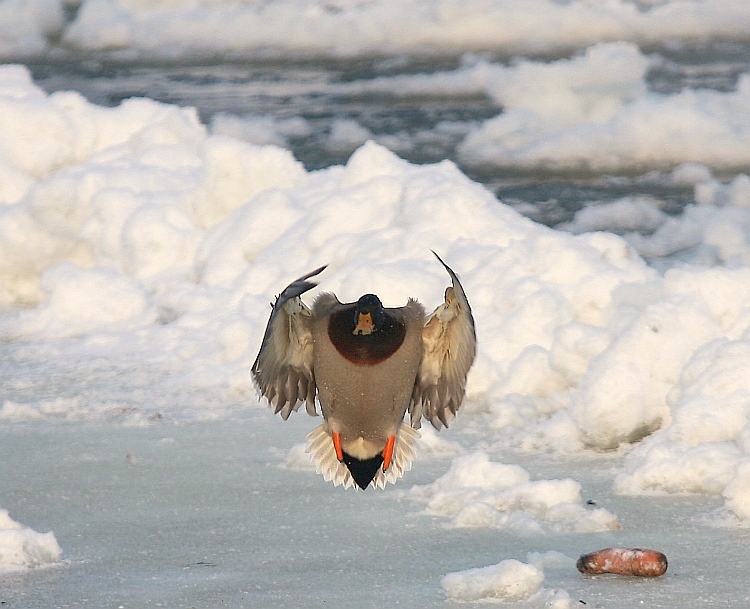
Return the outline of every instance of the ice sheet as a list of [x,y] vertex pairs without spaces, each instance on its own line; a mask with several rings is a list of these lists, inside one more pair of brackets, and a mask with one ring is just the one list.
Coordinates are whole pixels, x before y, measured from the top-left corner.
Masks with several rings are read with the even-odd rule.
[[[0,429],[0,456],[11,475],[3,484],[3,506],[36,530],[52,529],[63,550],[61,565],[0,577],[0,599],[23,608],[180,606],[289,607],[359,606],[372,608],[395,602],[404,607],[446,607],[446,595],[440,583],[444,575],[512,560],[533,565],[544,573],[543,590],[568,594],[574,608],[582,599],[587,605],[629,609],[641,603],[667,607],[737,606],[747,595],[743,574],[748,558],[747,530],[708,527],[699,517],[721,505],[719,497],[627,497],[610,494],[611,473],[622,457],[610,455],[555,460],[532,455],[495,457],[524,467],[535,479],[571,476],[582,482],[583,497],[618,514],[623,528],[602,533],[518,535],[515,531],[446,528],[439,519],[422,514],[422,503],[408,499],[397,486],[382,492],[349,492],[327,485],[312,471],[280,468],[285,454],[315,421],[297,416],[283,423],[264,409],[250,410],[230,420],[182,424],[166,421],[129,425],[117,418],[104,422],[3,425]],[[579,554],[614,545],[654,547],[666,553],[671,563],[667,576],[654,580],[636,580],[612,576],[581,576],[573,565]],[[448,468],[451,458],[422,459],[402,481],[405,487],[430,483]],[[476,440],[473,433],[457,425],[450,437],[469,446]],[[145,379],[122,373],[120,383],[137,391]],[[163,382],[153,377],[150,392],[160,394]],[[546,596],[530,606],[543,607]],[[181,396],[190,402],[189,390]]]

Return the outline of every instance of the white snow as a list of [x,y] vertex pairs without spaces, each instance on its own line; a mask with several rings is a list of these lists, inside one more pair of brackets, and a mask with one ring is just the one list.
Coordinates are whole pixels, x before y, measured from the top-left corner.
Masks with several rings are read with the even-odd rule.
[[312,131],[307,121],[301,117],[297,117],[286,119],[277,119],[266,116],[246,116],[240,117],[224,113],[218,113],[213,116],[211,123],[211,132],[218,134],[223,134],[241,140],[261,145],[271,144],[281,147],[288,147],[289,138],[308,136]]
[[148,56],[172,57],[187,54],[215,55],[221,53],[264,52],[322,53],[339,55],[432,50],[496,50],[501,52],[546,53],[589,45],[600,40],[625,40],[647,43],[669,39],[700,40],[716,36],[732,39],[747,39],[750,12],[744,0],[667,0],[660,2],[617,0],[606,2],[535,0],[519,3],[507,0],[458,2],[454,0],[405,0],[335,1],[261,0],[251,1],[207,0],[198,2],[187,0],[147,1],[83,0],[74,21],[65,28],[62,39],[65,45],[82,51],[127,49]]
[[[693,204],[687,206],[679,217],[668,216],[659,211],[660,201],[642,201],[636,205],[630,205],[628,201],[619,201],[605,206],[602,211],[591,215],[581,212],[567,228],[575,232],[597,228],[591,221],[601,224],[615,207],[629,210],[632,223],[630,227],[623,227],[622,234],[644,257],[654,259],[664,258],[706,266],[720,265],[732,268],[746,267],[750,261],[750,216],[748,212],[750,197],[748,190],[750,179],[746,173],[740,173],[728,180],[719,180],[712,175],[708,167],[698,166],[703,172],[693,185]],[[679,166],[671,175],[678,173]]]
[[449,517],[451,527],[486,527],[512,530],[523,535],[540,534],[546,532],[594,532],[619,529],[620,525],[615,515],[602,508],[586,509],[582,504],[580,484],[571,479],[531,481],[529,473],[519,466],[492,462],[484,451],[477,451],[454,459],[450,469],[442,476],[429,485],[411,487],[410,497],[427,503],[425,514]]
[[496,565],[457,572],[447,574],[440,582],[450,600],[459,601],[476,601],[482,599],[493,599],[511,601],[526,599],[539,590],[544,579],[544,573],[537,568],[514,559],[507,559]]
[[545,580],[545,569],[569,569],[574,567],[575,560],[555,550],[543,553],[529,553],[527,563],[514,559],[507,559],[493,565],[449,573],[442,578],[441,583],[448,600],[455,602],[488,602],[509,604],[516,602],[523,602],[521,606],[551,609],[569,609],[574,606],[570,594],[565,589],[541,587]]
[[[654,228],[661,219],[647,200],[625,200],[579,215],[573,223],[577,236],[547,229],[517,215],[447,162],[429,166],[413,166],[374,143],[364,144],[345,165],[308,173],[287,151],[209,133],[191,110],[135,98],[113,108],[96,107],[75,93],[43,94],[20,66],[2,67],[0,105],[19,120],[1,141],[3,173],[18,177],[2,189],[6,203],[0,209],[0,300],[5,306],[0,332],[6,341],[41,341],[86,336],[88,348],[133,351],[147,362],[177,358],[194,371],[194,382],[225,385],[242,395],[251,391],[247,375],[266,321],[269,301],[292,279],[322,264],[329,264],[319,287],[351,301],[367,290],[378,292],[387,304],[397,305],[414,295],[430,307],[439,303],[447,280],[428,250],[437,250],[461,275],[478,321],[479,354],[470,378],[467,407],[501,438],[506,431],[525,449],[562,451],[609,450],[650,437],[632,452],[615,487],[621,492],[705,492],[719,495],[732,483],[731,505],[739,505],[734,471],[748,455],[745,370],[750,352],[750,274],[746,265],[750,228],[745,175],[723,184],[700,165],[678,167],[672,180],[694,184],[696,202],[681,218],[668,218],[641,242],[655,242],[665,225],[693,226],[692,214],[704,214],[694,247],[718,242],[714,268],[675,266],[662,275],[644,263],[633,248],[633,226]],[[447,512],[464,524],[498,523],[494,499],[477,506],[464,499]],[[49,408],[8,402],[2,410],[5,419],[37,418]],[[527,484],[565,486],[563,503],[578,503],[574,481],[539,481]],[[71,412],[95,417],[111,408],[110,402],[81,406],[71,402]],[[607,221],[624,232],[628,241],[608,232],[580,232],[603,227]],[[579,528],[573,513],[561,517],[562,527]],[[531,509],[532,523],[558,521]],[[734,231],[735,240],[719,239],[720,226]],[[612,51],[642,61],[628,46]],[[207,413],[182,411],[181,416],[200,418]],[[677,475],[673,462],[686,463]]]
[[449,573],[441,579],[441,584],[449,601],[460,602],[498,602],[509,603],[523,601],[523,606],[551,609],[569,609],[574,606],[569,593],[563,589],[543,588],[542,584],[545,580],[545,568],[573,568],[575,561],[562,553],[554,551],[542,553],[528,553],[528,564],[515,559],[506,559],[494,565]]
[[503,106],[503,112],[471,131],[458,148],[462,160],[469,164],[561,170],[595,171],[632,170],[645,166],[670,168],[685,162],[701,163],[715,167],[746,167],[750,143],[750,132],[745,118],[750,102],[750,75],[743,73],[732,93],[688,88],[669,95],[649,91],[645,78],[650,59],[632,43],[597,43],[573,58],[549,62],[522,60],[508,67],[482,63],[470,69],[474,81],[481,79],[486,92]]
[[[444,122],[428,132],[374,136],[378,142],[394,150],[410,150],[417,143],[443,137],[457,139],[459,160],[470,167],[575,172],[637,172],[644,168],[677,171],[670,180],[674,183],[695,182],[689,167],[704,166],[729,172],[749,167],[750,133],[746,118],[750,104],[750,71],[740,74],[733,91],[687,88],[670,94],[651,91],[647,82],[648,68],[658,66],[660,59],[646,54],[634,42],[597,42],[568,57],[550,60],[519,58],[509,64],[490,61],[480,54],[463,54],[460,67],[450,71],[378,77],[348,81],[276,84],[275,95],[294,92],[339,94],[355,96],[384,95],[400,98],[419,97],[442,99],[447,97],[486,96],[502,108],[498,115],[479,123]],[[310,126],[303,121],[218,117],[213,130],[234,134],[253,143],[286,143],[291,135],[305,133]],[[328,149],[350,152],[373,136],[368,129],[351,118],[335,119],[325,144]],[[728,194],[711,194],[715,187],[703,186],[698,201],[748,200],[748,185],[739,180]],[[269,86],[259,82],[254,89],[259,95]],[[704,172],[701,181],[709,181]]]
[[739,464],[734,472],[734,476],[723,490],[722,494],[726,500],[725,505],[726,511],[724,516],[730,518],[730,524],[741,524],[746,527],[750,521],[750,485],[748,481],[750,480],[750,462],[745,458]]
[[0,509],[0,576],[8,573],[57,564],[61,561],[62,550],[51,532],[41,534],[17,522],[11,518],[7,510]]
[[60,0],[5,0],[0,6],[0,57],[15,59],[40,55],[49,49],[50,39],[62,34],[64,23],[64,3]]

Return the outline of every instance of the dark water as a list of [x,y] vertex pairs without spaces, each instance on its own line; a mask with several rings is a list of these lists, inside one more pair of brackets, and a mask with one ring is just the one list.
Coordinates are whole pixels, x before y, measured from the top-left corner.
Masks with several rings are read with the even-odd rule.
[[[216,114],[269,117],[278,120],[302,117],[308,128],[304,134],[290,135],[286,144],[309,171],[346,162],[353,149],[326,147],[325,142],[335,121],[348,118],[370,131],[375,138],[389,137],[398,143],[393,151],[413,163],[429,163],[451,158],[461,166],[455,149],[471,127],[502,112],[502,108],[485,95],[410,97],[387,93],[364,93],[357,85],[379,77],[450,71],[462,64],[459,56],[410,57],[404,56],[333,60],[329,59],[255,60],[176,64],[172,63],[148,64],[116,60],[102,56],[28,65],[37,83],[48,92],[76,89],[93,103],[112,107],[128,97],[143,96],[160,101],[196,108],[202,120],[209,125]],[[692,189],[667,185],[644,166],[639,175],[563,175],[494,168],[461,167],[466,174],[490,188],[499,198],[535,220],[551,226],[567,220],[587,203],[612,201],[625,195],[644,195],[659,198],[666,213],[677,213],[692,200]],[[735,87],[739,75],[750,70],[750,43],[715,42],[700,46],[669,45],[647,51],[653,60],[647,79],[651,91],[671,94],[685,88],[708,88],[729,92]],[[508,64],[512,58],[486,56],[489,60]]]

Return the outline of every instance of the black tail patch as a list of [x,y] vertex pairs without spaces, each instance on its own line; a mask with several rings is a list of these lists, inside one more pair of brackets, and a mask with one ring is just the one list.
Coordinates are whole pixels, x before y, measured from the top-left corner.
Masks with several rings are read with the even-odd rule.
[[356,484],[363,490],[367,488],[375,476],[378,470],[383,465],[383,456],[379,454],[372,458],[364,460],[358,459],[344,452],[344,457],[343,461],[349,470]]

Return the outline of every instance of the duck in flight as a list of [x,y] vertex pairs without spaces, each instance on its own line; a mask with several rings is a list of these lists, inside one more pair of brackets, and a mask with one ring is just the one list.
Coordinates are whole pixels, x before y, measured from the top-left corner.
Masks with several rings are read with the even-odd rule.
[[[316,398],[325,421],[309,434],[307,450],[319,473],[337,486],[366,488],[370,485],[380,488],[399,479],[411,466],[422,418],[429,420],[436,429],[447,426],[463,402],[467,375],[475,357],[476,337],[471,308],[456,273],[435,254],[450,276],[452,284],[445,290],[445,300],[428,316],[421,304],[411,298],[403,307],[385,308],[375,294],[365,294],[355,302],[341,303],[333,293],[319,294],[310,310],[301,299],[301,295],[318,285],[308,280],[327,268],[321,267],[296,280],[284,289],[274,303],[259,353],[251,370],[255,383],[274,411],[285,420],[305,402],[308,414],[317,415]],[[411,416],[408,424],[404,421],[407,410]]]

